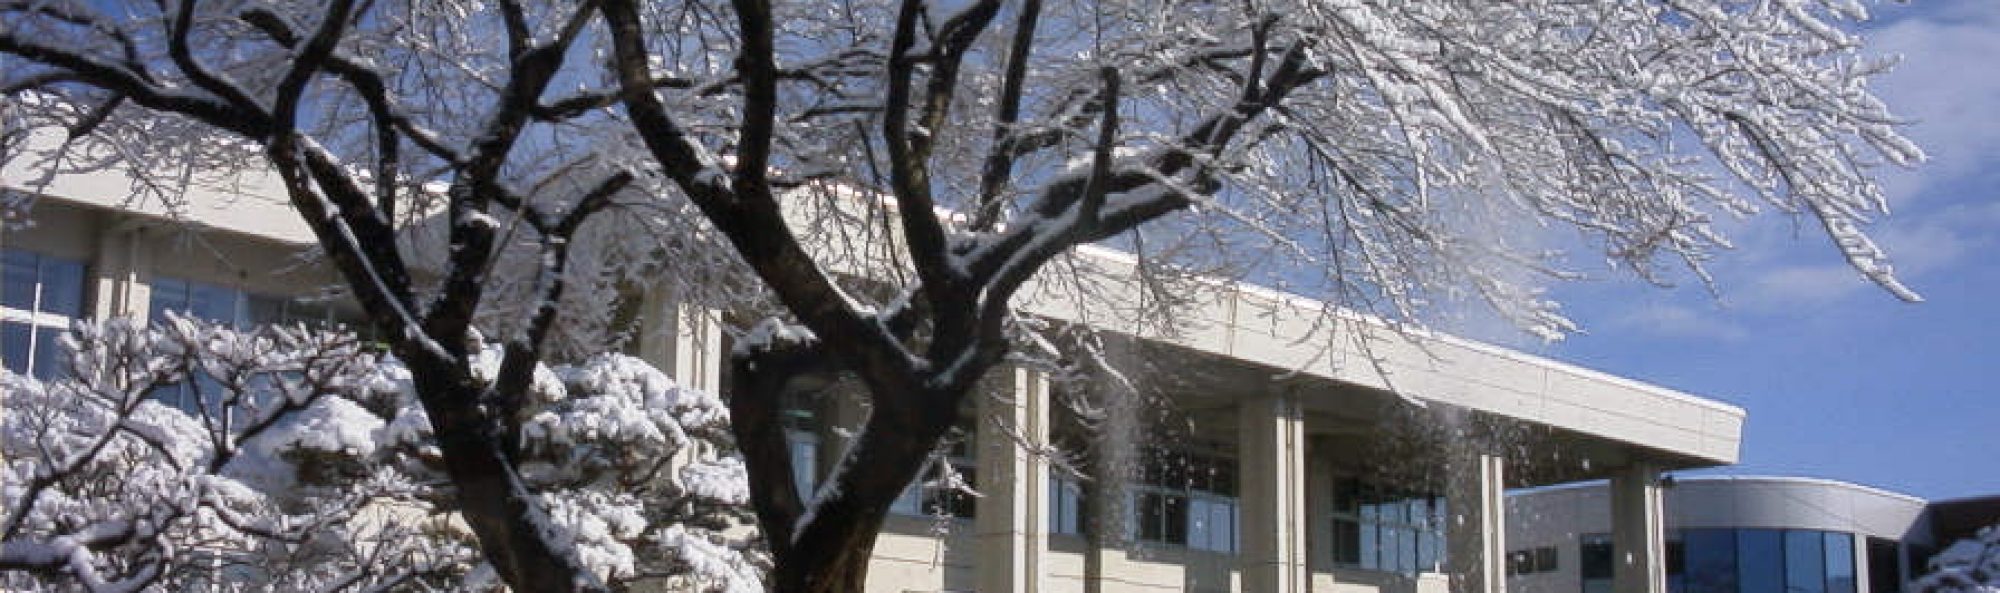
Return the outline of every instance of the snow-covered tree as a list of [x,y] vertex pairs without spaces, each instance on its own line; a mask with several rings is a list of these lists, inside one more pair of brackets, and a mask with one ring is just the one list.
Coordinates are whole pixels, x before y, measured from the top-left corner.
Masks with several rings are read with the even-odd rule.
[[1974,536],[1953,543],[1930,559],[1927,573],[1912,583],[1912,590],[1918,593],[2000,593],[2000,525],[1981,528]]
[[[1483,303],[1529,330],[1553,337],[1573,326],[1537,288],[1571,271],[1538,237],[1545,227],[1574,232],[1608,262],[1660,282],[1679,264],[1703,280],[1702,262],[1729,243],[1712,222],[1773,208],[1818,226],[1860,274],[1911,300],[1862,226],[1886,208],[1871,168],[1922,159],[1866,82],[1892,62],[1863,54],[1851,26],[1868,15],[1860,0],[1640,0],[1479,2],[1108,0],[546,1],[0,0],[0,90],[15,137],[70,138],[54,151],[0,150],[52,174],[131,164],[148,172],[140,190],[168,198],[183,179],[225,178],[249,167],[272,170],[390,349],[408,368],[468,524],[500,578],[524,591],[598,590],[586,559],[543,528],[553,511],[522,479],[539,470],[513,458],[510,437],[527,431],[535,374],[576,286],[722,287],[698,300],[768,328],[735,350],[731,417],[780,591],[859,591],[885,510],[924,465],[980,377],[1043,325],[1015,316],[1018,295],[1047,269],[1089,265],[1072,248],[1106,242],[1138,257],[1143,325],[1223,284],[1190,276],[1271,281],[1344,307],[1406,322],[1460,302]],[[779,419],[781,395],[797,378],[843,371],[863,386],[872,412],[818,497],[796,493]],[[597,257],[583,250],[606,219],[639,226],[633,262],[582,271]],[[508,311],[494,380],[477,378],[493,356],[470,335],[493,311]],[[1055,297],[1094,298],[1089,280],[1038,284]],[[428,248],[396,239],[419,226],[442,237]]]
[[[420,585],[457,590],[489,590],[497,585],[462,522],[438,464],[437,445],[404,367],[367,347],[351,333],[278,326],[243,332],[181,318],[143,328],[121,319],[76,328],[69,378],[44,383],[1,370],[0,454],[7,460],[1,482],[0,582],[12,591],[78,587],[89,591],[258,589],[301,591],[385,590]],[[550,510],[548,530],[604,582],[672,581],[681,591],[760,591],[764,560],[743,540],[724,536],[745,517],[746,490],[740,461],[727,446],[727,411],[712,395],[679,387],[657,370],[629,357],[606,353],[580,364],[538,368],[521,440],[527,484]],[[490,381],[499,357],[486,356],[481,377]]]

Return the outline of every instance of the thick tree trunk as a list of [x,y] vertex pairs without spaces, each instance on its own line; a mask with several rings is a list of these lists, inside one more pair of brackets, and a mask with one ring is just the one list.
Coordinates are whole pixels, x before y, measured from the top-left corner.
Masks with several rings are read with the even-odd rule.
[[836,474],[830,494],[806,514],[788,545],[775,545],[776,561],[772,577],[773,592],[790,593],[857,593],[863,590],[873,549],[890,505],[924,468],[926,461],[951,422],[900,420],[878,411],[872,414]]
[[501,578],[515,591],[522,593],[608,591],[581,563],[567,543],[554,542],[545,528],[549,517],[522,481],[508,455],[500,424],[480,412],[478,402],[483,390],[443,361],[412,362],[413,357],[405,358],[432,424],[464,519],[479,540],[479,548]]
[[778,560],[773,575],[774,591],[808,593],[856,593],[863,590],[873,549],[890,505],[922,469],[942,430],[932,434],[928,427],[904,427],[902,431],[887,426],[895,423],[871,417],[845,464],[845,474],[834,476],[836,490],[812,510]]

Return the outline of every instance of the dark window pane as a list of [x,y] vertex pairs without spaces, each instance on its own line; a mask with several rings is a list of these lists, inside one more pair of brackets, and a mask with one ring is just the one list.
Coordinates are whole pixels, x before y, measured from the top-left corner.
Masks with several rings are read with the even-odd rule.
[[1559,569],[1558,562],[1558,556],[1556,548],[1552,547],[1542,547],[1534,550],[1533,555],[1533,572],[1553,572]]
[[1909,543],[1904,546],[1908,569],[1913,575],[1920,574],[1929,566],[1929,561],[1936,551],[1933,546],[1916,543]]
[[1681,575],[1685,573],[1686,555],[1685,542],[1679,538],[1679,533],[1677,532],[1669,535],[1669,539],[1665,542],[1665,565],[1666,574],[1670,577]]
[[1901,593],[1901,582],[1899,566],[1900,552],[1897,541],[1888,539],[1871,537],[1867,539],[1867,554],[1869,570],[1870,593]]
[[1187,544],[1188,511],[1187,498],[1180,496],[1167,495],[1162,497],[1165,513],[1162,521],[1164,530],[1163,541],[1170,544]]
[[188,287],[186,282],[169,278],[161,278],[155,277],[149,284],[150,295],[149,306],[149,319],[154,323],[161,323],[165,321],[167,311],[184,311],[188,305]]
[[1821,531],[1789,530],[1784,533],[1786,593],[1826,593],[1825,550]]
[[31,325],[13,322],[0,322],[0,361],[4,361],[4,365],[7,370],[20,375],[27,375],[29,371],[29,364],[31,357],[33,333]]
[[26,312],[33,312],[36,295],[38,257],[35,253],[15,250],[0,250],[0,259],[4,259],[4,272],[0,272],[0,305]]
[[40,311],[62,315],[68,317],[78,317],[82,314],[83,294],[83,265],[79,262],[47,257],[41,257],[40,288],[41,292]]
[[1597,579],[1613,579],[1613,565],[1614,555],[1612,542],[1610,536],[1603,534],[1590,534],[1582,537],[1580,541],[1579,567],[1581,577],[1586,580]]
[[33,361],[33,375],[37,380],[48,381],[60,378],[67,374],[67,349],[63,344],[63,335],[69,330],[60,328],[38,327],[35,331],[35,353]]
[[223,324],[236,324],[243,321],[237,311],[239,293],[231,289],[199,283],[190,283],[188,313],[199,318]]
[[1362,563],[1362,523],[1348,519],[1335,519],[1334,524],[1334,563],[1343,567],[1353,567]]
[[1164,509],[1164,495],[1150,492],[1141,492],[1136,497],[1137,501],[1135,512],[1138,525],[1138,540],[1154,542],[1163,541],[1164,537],[1163,523]]
[[[926,514],[937,516],[948,516],[967,519],[976,517],[976,499],[964,491],[944,486],[940,477],[940,485],[927,489],[927,496],[924,510]],[[960,466],[955,468],[962,479],[969,484],[976,484],[975,470],[970,467]]]
[[1335,481],[1334,492],[1334,512],[1351,514],[1358,513],[1360,502],[1360,480],[1352,478],[1340,478]]
[[1828,593],[1856,593],[1856,575],[1854,545],[1854,540],[1851,534],[1829,532],[1824,535],[1826,580]]
[[1760,593],[1781,592],[1785,590],[1783,541],[1781,532],[1776,530],[1754,529],[1744,529],[1737,532],[1739,593]]
[[1738,593],[1736,563],[1737,547],[1735,529],[1689,529],[1682,532],[1684,548],[1686,590],[1690,593]]
[[246,322],[251,325],[287,324],[297,322],[310,322],[315,320],[298,314],[303,312],[299,304],[279,298],[260,295],[250,295],[245,300]]

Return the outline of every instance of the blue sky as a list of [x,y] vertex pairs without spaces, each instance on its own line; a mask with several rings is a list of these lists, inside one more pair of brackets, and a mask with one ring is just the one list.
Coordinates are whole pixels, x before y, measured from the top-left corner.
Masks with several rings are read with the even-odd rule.
[[1739,249],[1722,254],[1712,268],[1721,290],[1714,295],[1691,280],[1665,291],[1615,274],[1555,288],[1555,294],[1587,332],[1554,344],[1524,346],[1527,350],[1743,406],[1749,413],[1741,464],[1720,473],[1802,475],[1846,480],[1935,499],[2000,493],[2000,296],[2000,168],[2000,1],[1947,0],[1874,4],[1876,20],[1865,27],[1871,52],[1903,54],[1903,65],[1873,85],[1899,113],[1919,121],[1908,131],[1932,157],[1918,170],[1884,172],[1894,214],[1869,228],[1895,259],[1898,274],[1928,301],[1909,305],[1868,284],[1846,267],[1813,222],[1766,215],[1743,225],[1733,233]]

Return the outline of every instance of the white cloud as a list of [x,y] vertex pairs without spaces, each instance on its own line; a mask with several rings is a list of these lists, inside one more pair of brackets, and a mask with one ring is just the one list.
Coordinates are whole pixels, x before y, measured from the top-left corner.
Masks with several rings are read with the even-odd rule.
[[1679,305],[1657,304],[1629,310],[1606,323],[1607,328],[1623,332],[1641,333],[1662,337],[1698,340],[1731,341],[1742,339],[1748,336],[1747,331],[1728,320],[1724,312],[1716,311],[1704,313]]
[[1750,282],[1745,290],[1725,296],[1725,301],[1747,310],[1760,311],[1780,311],[1823,306],[1873,286],[1855,270],[1844,264],[1825,264],[1782,267],[1759,273]]
[[1884,172],[1891,203],[1905,203],[1940,182],[1984,170],[2000,151],[2000,114],[2000,76],[1992,76],[1994,60],[2000,53],[2000,3],[1989,0],[1958,0],[1890,10],[1924,10],[1886,26],[1868,36],[1870,52],[1903,55],[1905,60],[1893,71],[1871,84],[1896,112],[1917,121],[1909,132],[1933,158],[1916,171]]
[[[2000,240],[2000,202],[1972,202],[1943,205],[1936,209],[1888,219],[1870,233],[1890,255],[1898,278],[1922,294],[1928,284],[1939,282],[1953,270],[1970,264],[1968,256],[1988,251]],[[1776,257],[1740,262],[1727,274],[1734,282],[1724,282],[1724,301],[1748,311],[1777,312],[1830,304],[1860,294],[1881,293],[1856,271],[1838,259],[1830,247],[1815,243],[1816,236],[1789,245],[1767,244],[1759,247],[1774,254],[1787,253],[1792,257]],[[1814,262],[1802,265],[1802,258]]]

